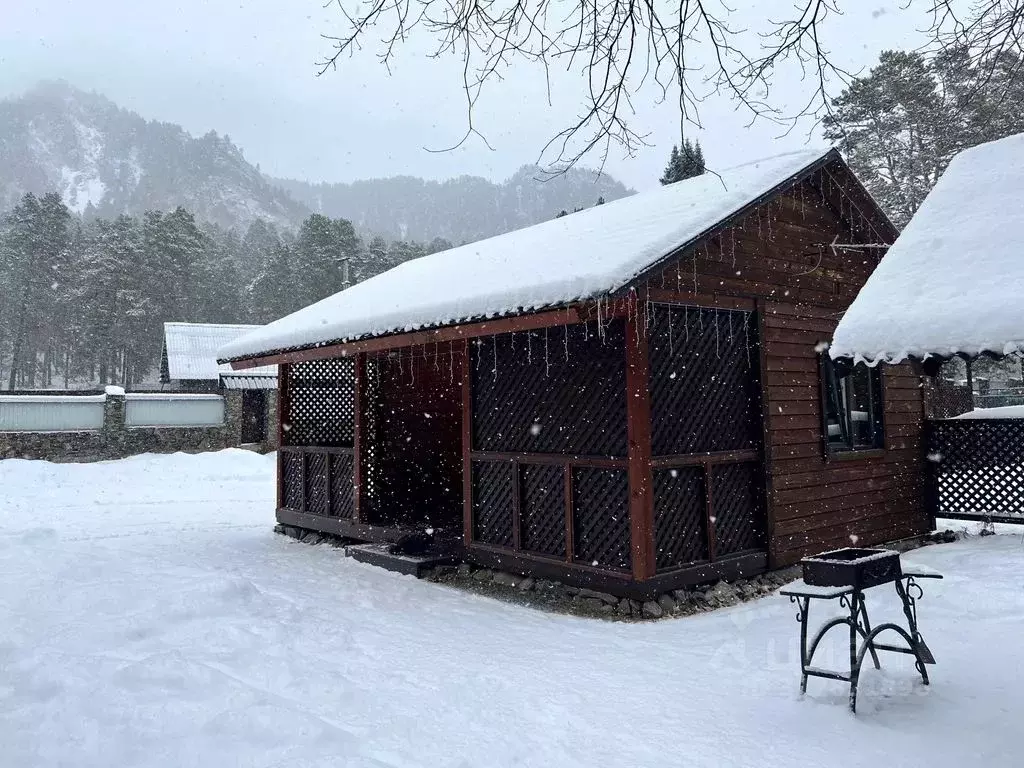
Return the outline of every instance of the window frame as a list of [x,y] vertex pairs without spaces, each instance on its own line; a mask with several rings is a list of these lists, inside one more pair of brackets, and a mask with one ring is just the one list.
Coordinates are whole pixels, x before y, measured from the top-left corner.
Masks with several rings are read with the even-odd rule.
[[[821,402],[821,418],[822,440],[826,457],[850,457],[878,453],[885,450],[885,424],[884,383],[880,365],[868,366],[861,362],[849,368],[849,373],[840,375],[841,368],[829,357],[827,350],[819,353],[819,378]],[[868,421],[871,426],[871,439],[869,443],[858,443],[852,431],[854,409],[848,393],[841,404],[839,390],[857,370],[866,370],[868,374]],[[831,408],[837,412],[841,436],[840,441],[832,441],[829,432]]]

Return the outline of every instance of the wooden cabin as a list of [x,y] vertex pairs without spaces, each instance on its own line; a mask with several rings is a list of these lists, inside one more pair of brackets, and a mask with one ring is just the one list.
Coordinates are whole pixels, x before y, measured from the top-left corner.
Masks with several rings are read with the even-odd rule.
[[454,541],[463,560],[641,599],[681,586],[749,575],[796,562],[803,555],[850,544],[868,545],[909,537],[929,530],[922,500],[922,400],[918,377],[909,365],[835,367],[825,352],[831,331],[897,233],[836,151],[784,155],[676,184],[401,265],[239,339],[219,352],[235,368],[280,364],[280,424],[277,518],[281,523],[366,541],[394,541],[413,530]]

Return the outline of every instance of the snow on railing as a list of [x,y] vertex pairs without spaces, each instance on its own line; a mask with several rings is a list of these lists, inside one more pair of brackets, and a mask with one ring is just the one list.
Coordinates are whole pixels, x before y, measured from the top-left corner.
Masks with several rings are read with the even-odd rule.
[[224,399],[220,395],[206,394],[146,393],[127,393],[126,398],[125,423],[127,427],[210,427],[223,425],[225,417]]
[[105,395],[0,395],[0,431],[53,432],[99,430],[103,427]]

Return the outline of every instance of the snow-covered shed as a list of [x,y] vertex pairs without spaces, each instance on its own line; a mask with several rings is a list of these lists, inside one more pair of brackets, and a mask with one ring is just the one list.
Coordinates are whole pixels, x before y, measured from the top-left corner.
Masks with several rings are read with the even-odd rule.
[[935,364],[953,356],[1018,355],[1024,350],[1024,305],[1020,299],[1024,282],[1024,133],[973,147],[956,156],[839,322],[830,353],[833,357],[889,363],[913,359],[925,360],[931,372]]
[[373,542],[395,542],[415,532],[467,561],[640,598],[692,583],[749,574],[855,540],[868,544],[919,534],[928,529],[921,498],[921,397],[917,376],[906,366],[838,373],[823,352],[839,317],[871,273],[881,251],[857,246],[892,242],[896,232],[835,150],[786,154],[703,176],[406,263],[239,338],[220,349],[220,359],[238,369],[280,365],[280,438],[277,516],[280,523]]
[[261,366],[240,373],[233,370],[229,364],[218,363],[217,356],[221,347],[262,327],[257,325],[172,322],[164,322],[164,340],[161,358],[161,382],[191,391],[227,389],[276,389],[277,369],[275,365]]

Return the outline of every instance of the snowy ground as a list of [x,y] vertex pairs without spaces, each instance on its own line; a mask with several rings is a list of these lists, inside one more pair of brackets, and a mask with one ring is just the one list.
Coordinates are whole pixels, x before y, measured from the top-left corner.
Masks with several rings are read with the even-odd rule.
[[[808,696],[799,698],[794,608],[779,596],[714,614],[646,624],[611,623],[545,614],[392,574],[346,560],[337,548],[310,547],[272,533],[272,459],[234,450],[199,456],[144,456],[106,464],[58,465],[0,460],[0,766],[423,766],[460,768],[502,766],[898,766],[1020,765],[1024,755],[1019,716],[1024,709],[1024,545],[1019,534],[991,536],[917,551],[905,557],[944,571],[948,579],[925,585],[921,625],[937,658],[931,689],[920,686],[906,656],[883,656],[883,672],[865,671],[858,716],[848,713],[843,684],[812,679]],[[897,610],[887,591],[875,590],[874,621]]]

